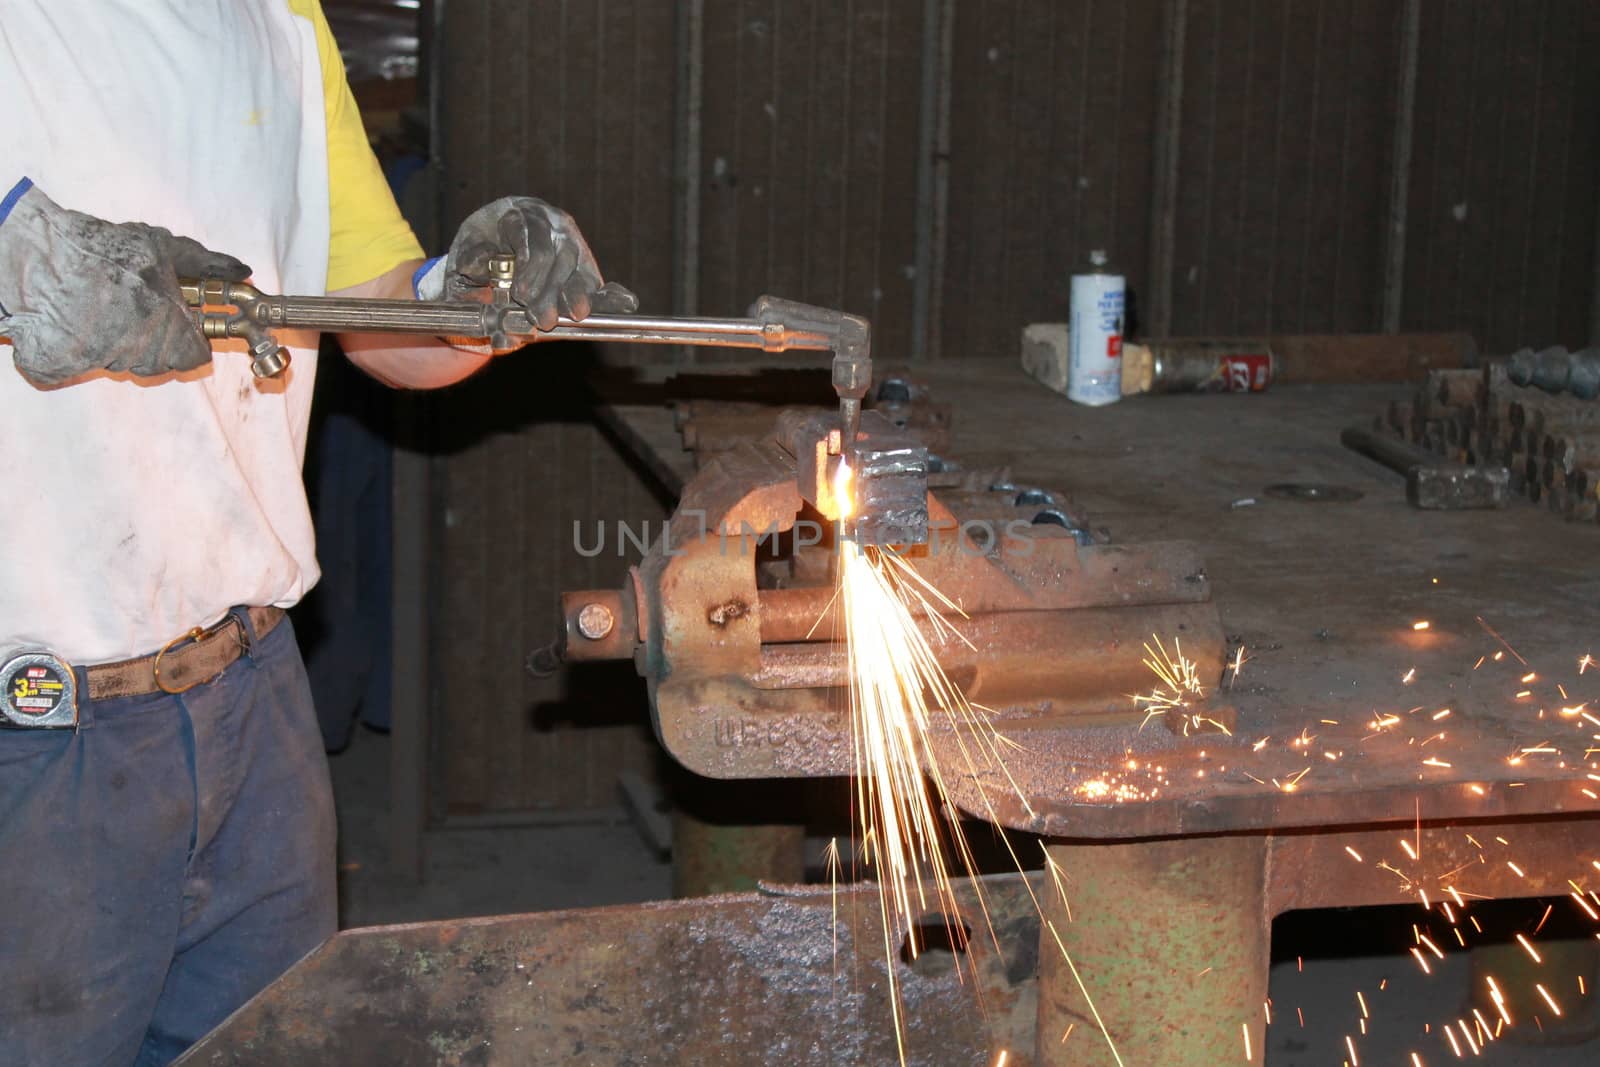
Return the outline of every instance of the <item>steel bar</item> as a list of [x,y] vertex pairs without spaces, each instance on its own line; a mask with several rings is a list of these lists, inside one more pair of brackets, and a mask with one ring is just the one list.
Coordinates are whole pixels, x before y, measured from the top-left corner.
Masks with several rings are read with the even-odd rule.
[[[984,587],[966,583],[948,594],[960,598],[961,611],[972,617],[1002,612],[1071,610],[1099,606],[1197,602],[1204,600],[1205,587],[1199,583],[1182,584],[1181,579],[1162,581],[1170,575],[1155,564],[1182,554],[1099,548],[1084,551],[1080,557],[1084,562],[1075,575],[1076,581],[1055,586]],[[757,604],[763,643],[779,643],[833,640],[841,622],[833,586],[762,590]],[[1112,584],[1113,570],[1138,567],[1138,584],[1124,590]],[[913,604],[912,611],[920,615],[922,606]]]
[[1392,334],[1270,335],[1265,339],[1276,359],[1276,383],[1341,384],[1388,382],[1413,383],[1430,369],[1471,367],[1479,360],[1476,345],[1469,333],[1402,333]]
[[[1341,434],[1341,441],[1351,449],[1369,456],[1405,476],[1409,502],[1420,509],[1451,510],[1504,507],[1508,499],[1509,471],[1500,467],[1472,466],[1459,462],[1440,462],[1438,458],[1413,445],[1357,425],[1346,428]],[[1451,421],[1457,439],[1451,442],[1451,432],[1447,430],[1446,441],[1453,447],[1460,446],[1459,426]]]

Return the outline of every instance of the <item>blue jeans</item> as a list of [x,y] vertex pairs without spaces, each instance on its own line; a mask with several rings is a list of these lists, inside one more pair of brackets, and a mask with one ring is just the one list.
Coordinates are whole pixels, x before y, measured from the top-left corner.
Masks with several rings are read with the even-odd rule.
[[328,770],[306,676],[290,622],[284,620],[217,679],[177,696],[157,694],[81,704],[78,731],[0,730],[0,1065],[166,1064],[336,930],[335,823]]

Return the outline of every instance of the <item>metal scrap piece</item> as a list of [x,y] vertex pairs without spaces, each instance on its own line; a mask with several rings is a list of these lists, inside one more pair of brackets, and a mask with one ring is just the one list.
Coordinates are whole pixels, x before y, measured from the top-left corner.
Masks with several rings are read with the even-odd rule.
[[1446,462],[1426,450],[1394,437],[1378,433],[1358,424],[1341,432],[1341,440],[1347,447],[1368,456],[1405,475],[1407,483],[1407,499],[1412,505],[1425,510],[1450,510],[1500,508],[1508,502],[1510,478],[1508,468],[1470,465]]
[[[847,518],[851,536],[867,544],[922,544],[928,540],[928,449],[912,432],[897,427],[880,413],[872,410],[862,413],[858,434],[847,447],[835,415],[792,409],[781,413],[777,439],[796,458],[796,479],[802,497],[829,519]],[[836,479],[841,459],[850,466],[850,502],[838,500]]]
[[849,462],[853,472],[855,520],[852,533],[858,541],[871,544],[922,544],[928,540],[928,449],[916,436],[896,426],[875,411],[863,413],[860,432],[849,451]]

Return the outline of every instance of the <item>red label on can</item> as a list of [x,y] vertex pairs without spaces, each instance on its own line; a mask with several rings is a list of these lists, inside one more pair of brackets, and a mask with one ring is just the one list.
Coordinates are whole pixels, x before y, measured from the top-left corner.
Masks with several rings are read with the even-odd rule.
[[1107,337],[1107,358],[1119,358],[1121,354],[1122,342],[1121,335],[1113,334]]
[[1234,392],[1249,392],[1264,391],[1270,383],[1271,373],[1270,357],[1266,354],[1226,355],[1220,359],[1222,374],[1223,391]]

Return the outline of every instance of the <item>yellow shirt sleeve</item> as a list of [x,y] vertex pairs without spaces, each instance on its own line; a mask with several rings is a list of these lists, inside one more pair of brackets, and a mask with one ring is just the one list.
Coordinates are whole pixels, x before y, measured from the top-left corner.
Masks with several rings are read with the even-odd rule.
[[399,210],[366,135],[358,107],[350,90],[343,62],[319,0],[288,0],[291,12],[310,21],[314,26],[323,80],[330,193],[330,241],[327,286],[329,291],[347,288],[379,277],[399,264],[424,258],[423,249]]

